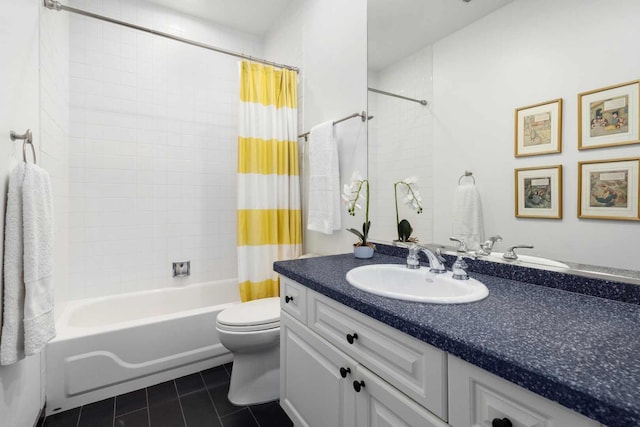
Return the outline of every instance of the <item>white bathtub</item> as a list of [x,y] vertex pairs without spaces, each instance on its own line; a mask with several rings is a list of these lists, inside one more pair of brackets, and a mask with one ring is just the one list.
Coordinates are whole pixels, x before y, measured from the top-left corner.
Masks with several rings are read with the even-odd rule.
[[240,302],[236,279],[220,281],[69,302],[56,323],[57,337],[48,344],[46,351],[46,383],[47,415],[83,405],[223,364],[232,360],[232,354],[220,344],[215,325],[217,314],[229,306]]

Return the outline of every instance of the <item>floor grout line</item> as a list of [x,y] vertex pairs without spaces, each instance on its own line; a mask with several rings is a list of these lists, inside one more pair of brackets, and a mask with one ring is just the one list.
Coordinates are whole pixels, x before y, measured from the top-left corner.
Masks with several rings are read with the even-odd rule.
[[151,425],[150,418],[150,412],[148,394],[148,388],[146,387],[144,388],[145,392],[145,396],[147,404],[147,413],[148,427],[152,426]]
[[80,419],[82,414],[83,406],[81,406],[80,409],[76,423],[76,427],[79,427],[80,423]]
[[251,415],[255,421],[258,427],[262,427],[260,425],[260,423],[257,418],[253,412],[250,405],[249,407],[248,405],[248,409]]
[[209,398],[210,402],[212,405],[217,416],[221,426],[223,425],[221,417],[215,404],[210,393],[206,383],[202,374],[201,370],[199,373],[204,385],[205,385],[205,389]]
[[116,411],[116,401],[117,397],[116,395],[113,399],[113,412],[112,423],[112,427],[115,427]]
[[186,417],[185,416],[181,401],[180,396],[175,379],[171,381],[173,382],[177,397],[183,421],[185,427],[187,427]]

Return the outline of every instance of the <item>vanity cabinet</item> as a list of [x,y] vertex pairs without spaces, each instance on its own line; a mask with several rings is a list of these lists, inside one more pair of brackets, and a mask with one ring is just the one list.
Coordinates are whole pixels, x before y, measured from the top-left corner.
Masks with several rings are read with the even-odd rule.
[[450,355],[449,360],[449,383],[450,425],[454,427],[491,427],[494,419],[504,421],[500,425],[509,425],[505,420],[515,427],[599,427],[601,424],[488,372],[458,358]]
[[297,427],[367,427],[371,426],[484,427],[500,426],[527,427],[600,427],[599,423],[494,375],[309,289],[285,277],[281,277],[281,337],[280,404]]

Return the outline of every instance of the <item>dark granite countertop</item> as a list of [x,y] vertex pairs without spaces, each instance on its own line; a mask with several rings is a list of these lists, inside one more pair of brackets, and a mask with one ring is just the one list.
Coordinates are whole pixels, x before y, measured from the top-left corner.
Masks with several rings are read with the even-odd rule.
[[640,306],[522,282],[475,273],[469,275],[484,283],[491,292],[487,298],[479,302],[457,305],[444,305],[410,302],[386,298],[362,291],[348,284],[344,276],[350,269],[361,265],[383,263],[403,263],[405,259],[376,253],[371,260],[359,260],[348,254],[278,262],[274,264],[275,271],[341,303],[549,399],[609,426],[640,426]]

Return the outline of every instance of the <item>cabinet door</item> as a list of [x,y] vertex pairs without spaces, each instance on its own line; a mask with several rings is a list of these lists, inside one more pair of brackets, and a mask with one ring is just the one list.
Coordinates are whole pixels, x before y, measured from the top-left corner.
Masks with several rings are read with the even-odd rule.
[[434,415],[359,364],[354,381],[361,386],[354,386],[354,390],[360,389],[356,393],[357,427],[367,427],[371,426],[380,427],[447,427],[446,423]]
[[352,384],[356,363],[305,327],[285,312],[281,310],[281,362],[280,381],[281,405],[297,427],[351,427],[355,425],[355,394]]

